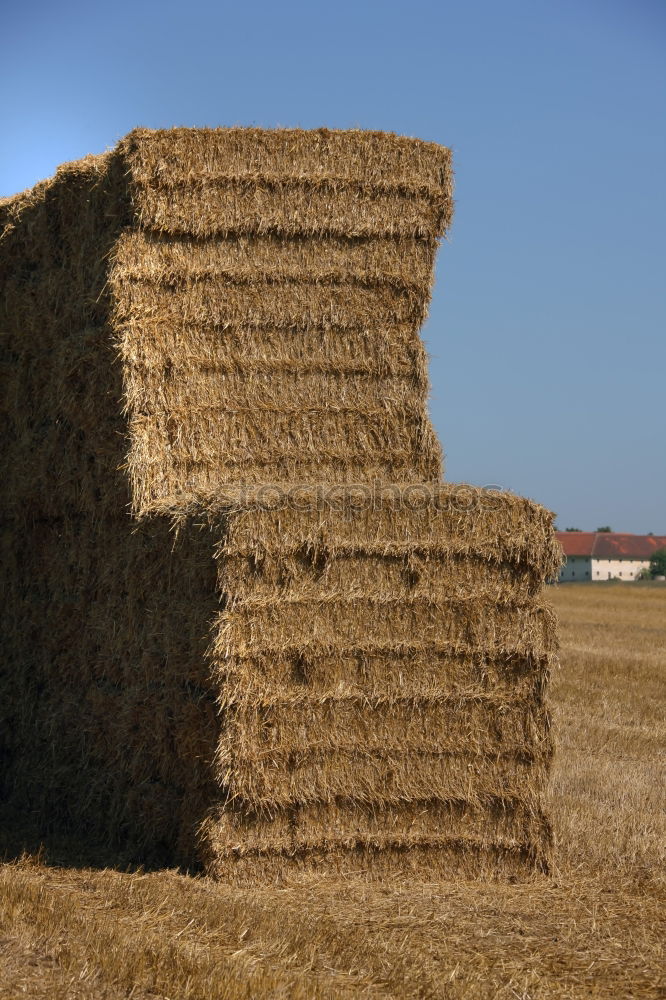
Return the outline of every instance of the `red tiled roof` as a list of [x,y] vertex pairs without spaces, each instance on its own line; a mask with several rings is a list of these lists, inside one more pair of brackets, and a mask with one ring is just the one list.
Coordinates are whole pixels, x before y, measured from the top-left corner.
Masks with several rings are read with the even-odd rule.
[[666,547],[666,536],[642,535],[608,532],[560,532],[556,534],[566,556],[585,556],[597,558],[615,558],[650,559],[656,550]]
[[557,537],[563,549],[565,556],[590,556],[594,545],[594,541],[596,537],[596,533],[592,532],[556,532]]

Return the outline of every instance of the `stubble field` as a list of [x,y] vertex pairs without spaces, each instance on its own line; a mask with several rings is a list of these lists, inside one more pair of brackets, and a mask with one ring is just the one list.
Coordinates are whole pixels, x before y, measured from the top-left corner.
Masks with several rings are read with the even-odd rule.
[[57,866],[57,851],[0,865],[0,998],[117,998],[186,1000],[222,998],[428,997],[513,1000],[665,997],[666,799],[664,792],[664,680],[666,672],[666,586],[568,584],[549,591],[561,619],[562,665],[553,678],[552,697],[558,746],[550,797],[558,845],[556,871],[523,884],[364,882],[359,879],[301,880],[277,887],[244,890],[173,872],[131,872]]

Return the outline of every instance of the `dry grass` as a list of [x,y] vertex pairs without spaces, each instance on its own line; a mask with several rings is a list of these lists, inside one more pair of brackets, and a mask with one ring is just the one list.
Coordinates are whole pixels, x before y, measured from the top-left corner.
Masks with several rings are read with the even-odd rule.
[[369,883],[361,877],[303,878],[275,887],[242,890],[169,872],[123,874],[116,871],[50,867],[32,858],[0,868],[0,997],[110,998],[387,997],[499,998],[503,999],[663,997],[663,918],[664,810],[658,770],[664,735],[659,699],[666,644],[666,587],[566,585],[552,593],[563,627],[563,656],[553,687],[559,742],[550,806],[558,837],[558,868],[552,878],[540,876],[520,885],[393,880]]
[[[666,728],[664,724],[664,671],[666,652],[666,588],[654,586],[565,585],[554,592],[562,624],[563,668],[554,680],[559,746],[552,794],[554,821],[561,834],[560,863],[567,870],[607,869],[610,855],[615,879],[651,880],[666,860],[666,831],[663,771]],[[582,836],[582,831],[595,831],[593,836]]]

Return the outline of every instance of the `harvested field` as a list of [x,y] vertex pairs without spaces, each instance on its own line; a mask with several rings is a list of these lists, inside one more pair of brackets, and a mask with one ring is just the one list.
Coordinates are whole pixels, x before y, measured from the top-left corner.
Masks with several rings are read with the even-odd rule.
[[51,849],[50,865],[33,856],[0,868],[0,997],[147,998],[326,997],[441,997],[453,1000],[501,1000],[663,998],[666,833],[662,784],[664,744],[663,681],[666,656],[666,587],[634,585],[568,585],[549,592],[562,623],[562,664],[552,688],[558,748],[549,803],[558,842],[554,875],[515,885],[396,879],[378,883],[348,876],[297,878],[279,888],[238,889],[168,871],[126,873],[85,868],[85,845],[69,843]]

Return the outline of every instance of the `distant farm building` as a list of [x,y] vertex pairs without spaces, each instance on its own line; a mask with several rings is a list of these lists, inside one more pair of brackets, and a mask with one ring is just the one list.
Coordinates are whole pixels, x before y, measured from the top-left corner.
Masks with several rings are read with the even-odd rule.
[[559,575],[560,582],[575,581],[599,581],[613,579],[630,581],[638,579],[642,570],[649,568],[651,558],[658,549],[666,547],[666,536],[642,535],[608,532],[593,532],[565,531],[556,533],[566,558]]

